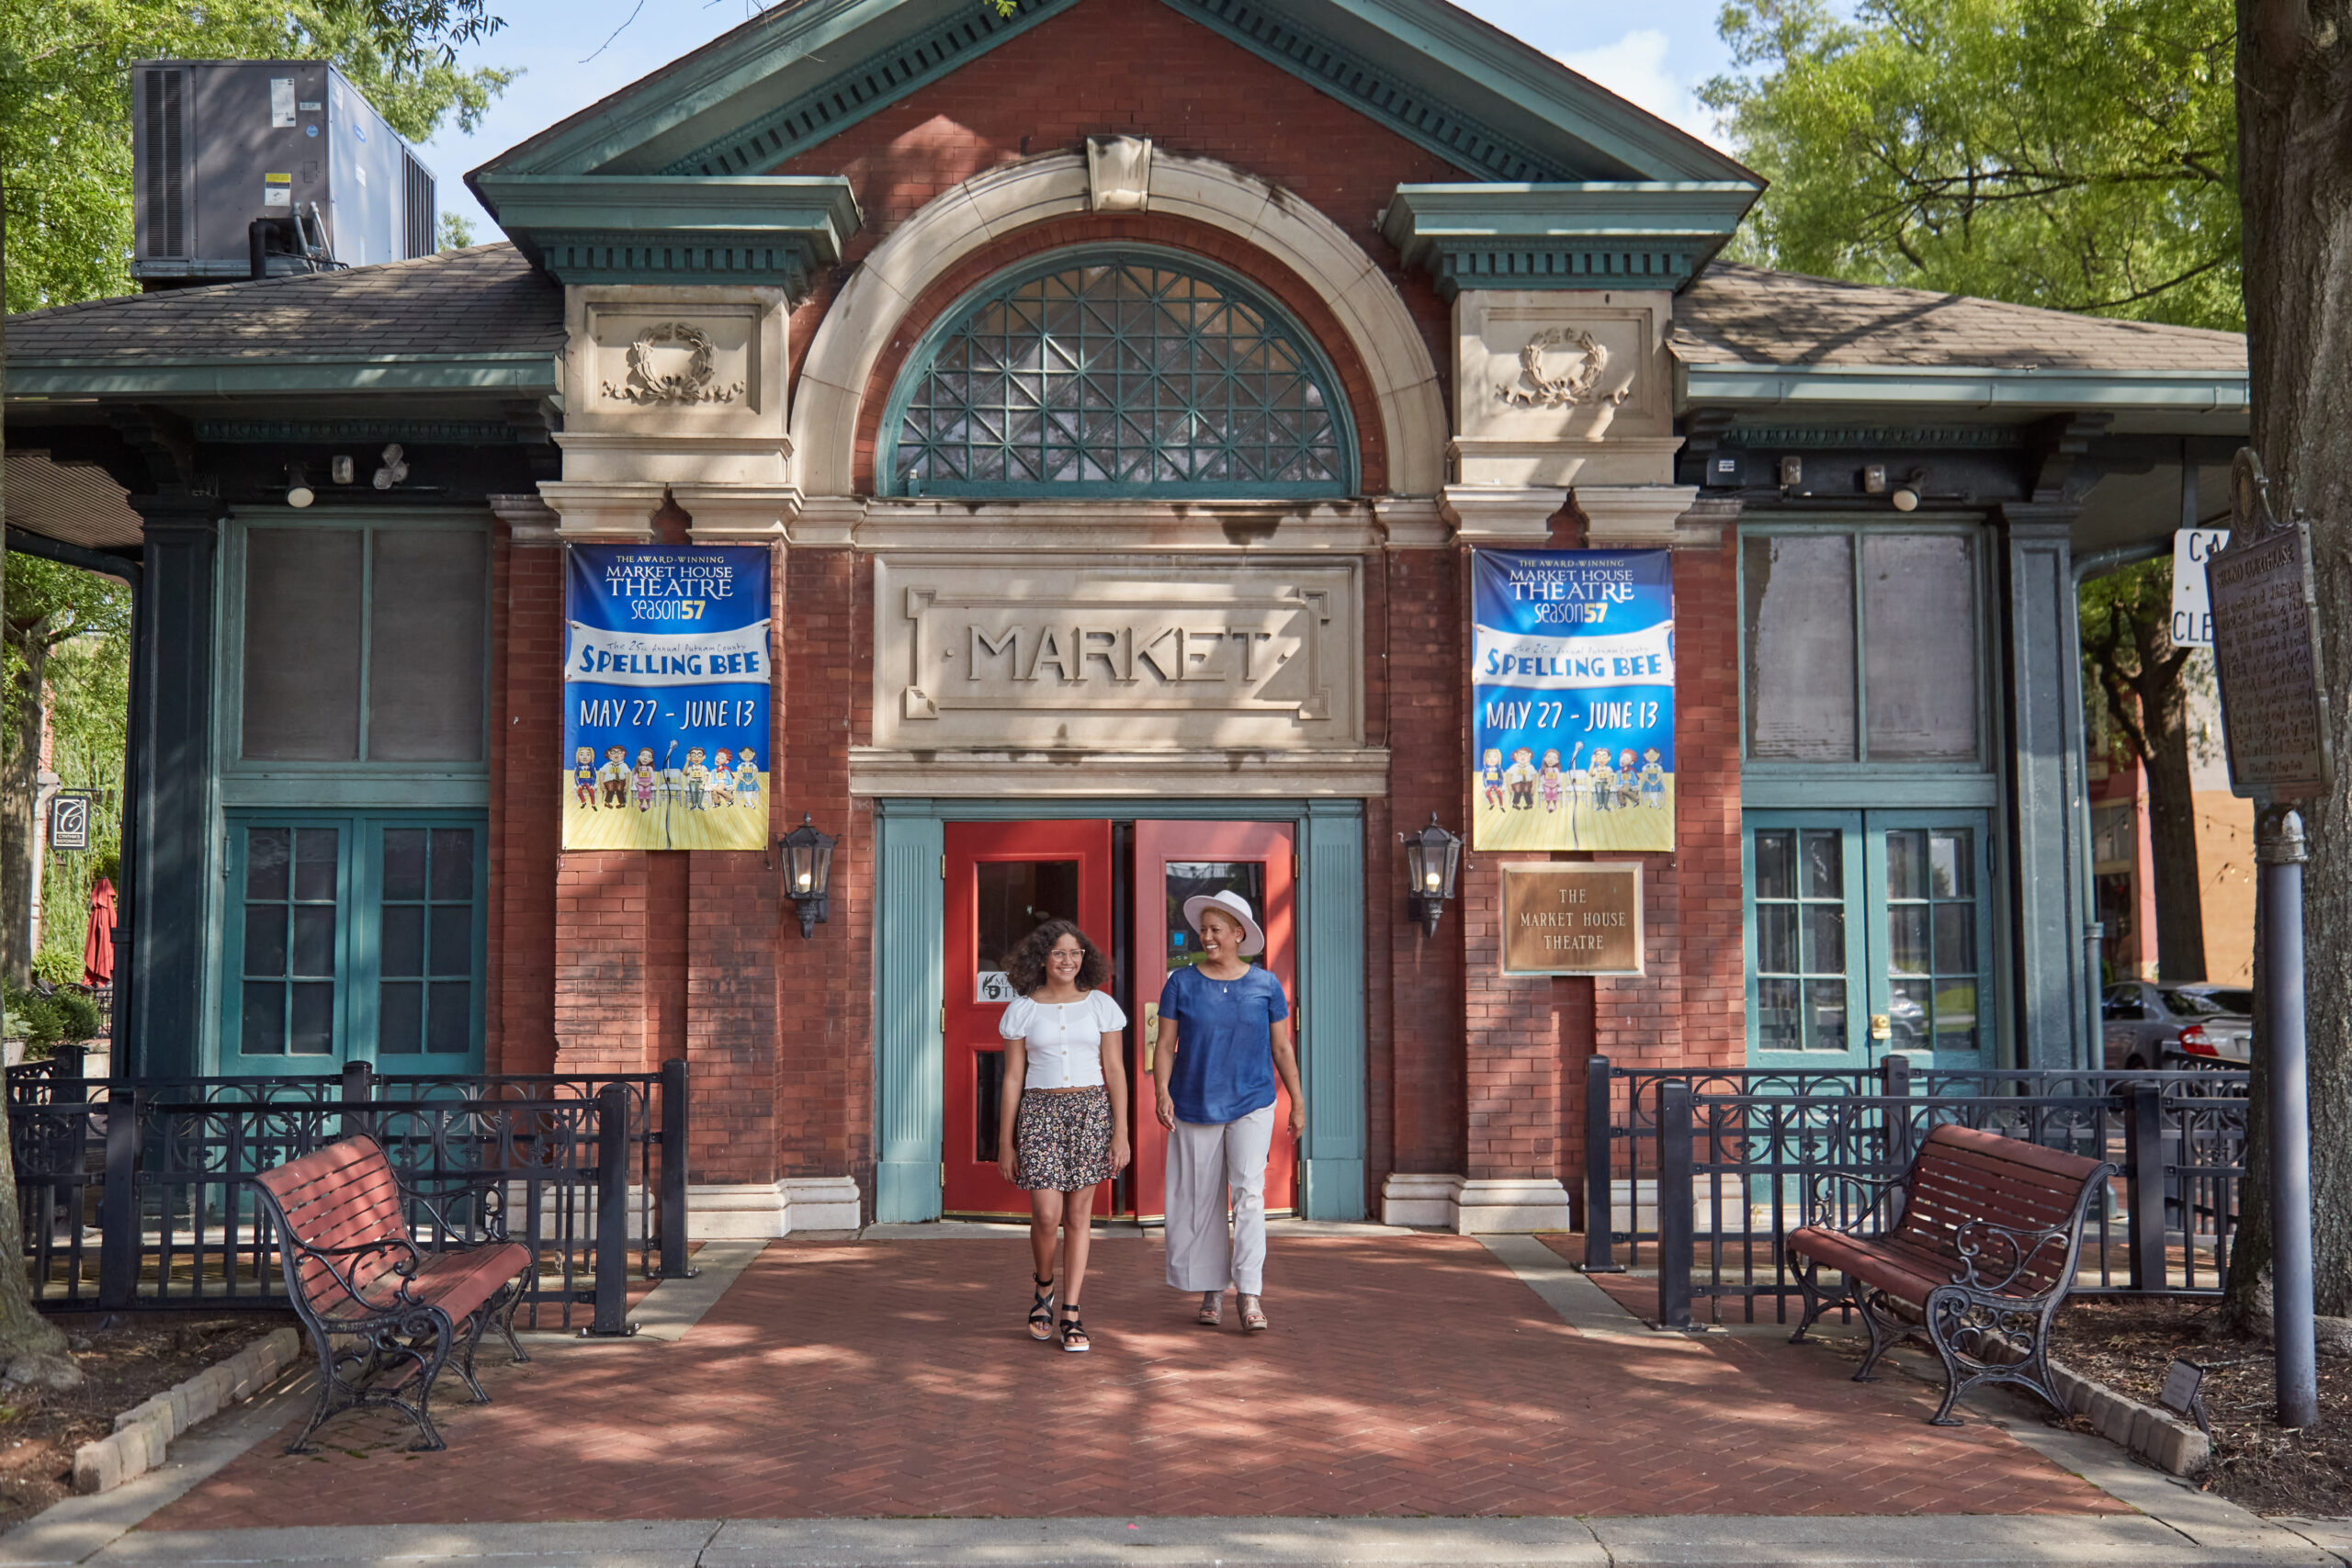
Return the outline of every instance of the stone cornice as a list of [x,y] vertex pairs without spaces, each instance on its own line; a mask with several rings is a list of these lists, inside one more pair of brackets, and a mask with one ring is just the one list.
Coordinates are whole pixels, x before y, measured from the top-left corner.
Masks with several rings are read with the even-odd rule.
[[836,265],[862,218],[848,179],[839,176],[705,176],[481,175],[475,188],[507,233],[534,264],[565,285],[647,283],[748,285],[782,288],[796,299],[805,297],[812,272]]
[[1442,296],[1450,299],[1464,289],[1681,289],[1730,238],[1762,187],[1745,181],[1408,185],[1398,186],[1381,220],[1384,234],[1409,265],[1428,270]]

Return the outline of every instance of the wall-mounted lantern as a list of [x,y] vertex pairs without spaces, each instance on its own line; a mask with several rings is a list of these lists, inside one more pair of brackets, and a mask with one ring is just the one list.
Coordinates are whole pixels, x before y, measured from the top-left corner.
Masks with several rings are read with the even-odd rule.
[[808,814],[805,813],[802,825],[781,839],[777,846],[783,852],[786,895],[796,903],[804,939],[812,938],[814,924],[826,921],[831,863],[836,838],[814,829]]
[[1440,826],[1433,811],[1430,825],[1415,833],[1398,835],[1405,847],[1408,881],[1408,904],[1414,918],[1420,922],[1427,936],[1434,936],[1446,903],[1454,897],[1462,839]]

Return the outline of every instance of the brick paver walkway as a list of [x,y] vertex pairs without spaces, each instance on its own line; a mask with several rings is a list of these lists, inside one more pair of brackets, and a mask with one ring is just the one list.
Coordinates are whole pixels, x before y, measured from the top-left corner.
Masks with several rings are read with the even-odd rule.
[[681,1344],[548,1350],[528,1367],[491,1369],[492,1406],[440,1405],[448,1452],[409,1455],[406,1426],[369,1412],[331,1424],[325,1455],[288,1460],[277,1439],[255,1449],[147,1522],[150,1529],[207,1529],[294,1521],[331,1524],[834,1516],[1107,1516],[2000,1513],[2127,1511],[1988,1425],[1929,1428],[1916,1384],[1853,1385],[1830,1353],[1749,1337],[1605,1343],[1576,1335],[1474,1240],[1416,1236],[1279,1238],[1268,1276],[1272,1334],[1250,1337],[1191,1325],[1191,1301],[1163,1288],[1158,1242],[1103,1241],[1084,1294],[1095,1350],[1070,1356],[1025,1337],[1025,1247],[1012,1239],[774,1246]]

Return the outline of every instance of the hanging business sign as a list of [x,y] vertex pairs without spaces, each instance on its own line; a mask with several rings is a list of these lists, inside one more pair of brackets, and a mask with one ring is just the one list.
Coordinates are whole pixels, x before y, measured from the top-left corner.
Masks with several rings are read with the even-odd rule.
[[2207,568],[2217,682],[2233,794],[2278,804],[2324,796],[2332,776],[2332,756],[2318,641],[2315,587],[2308,527],[2300,515],[2282,523],[2271,512],[2261,468],[2249,449],[2240,448],[2233,470],[2233,526],[2229,545],[2211,557]]
[[574,545],[568,555],[564,678],[564,850],[763,850],[768,843],[770,647],[770,555],[763,546]]
[[2227,545],[2231,535],[2227,529],[2189,528],[2176,530],[2169,637],[2175,647],[2211,647],[2212,637],[2206,566],[2214,553]]
[[1502,871],[1502,970],[1507,975],[1635,975],[1644,972],[1641,862],[1505,864]]
[[92,793],[85,791],[59,791],[50,797],[48,846],[51,851],[86,852],[90,846]]
[[1674,847],[1674,634],[1670,558],[1668,551],[1481,551],[1474,554],[1472,782],[1473,849],[1483,851],[1668,851]]

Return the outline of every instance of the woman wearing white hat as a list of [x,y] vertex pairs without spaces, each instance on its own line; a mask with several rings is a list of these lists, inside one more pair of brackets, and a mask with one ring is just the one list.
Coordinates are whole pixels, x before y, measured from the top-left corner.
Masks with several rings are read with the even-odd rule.
[[1159,1002],[1159,1027],[1154,1067],[1159,1121],[1170,1131],[1165,1177],[1167,1280],[1173,1288],[1202,1294],[1197,1321],[1211,1327],[1220,1324],[1223,1292],[1234,1288],[1243,1327],[1254,1333],[1270,1326],[1261,1302],[1265,1238],[1265,1175],[1274,1126],[1277,1074],[1290,1097],[1289,1134],[1303,1136],[1306,1115],[1288,1021],[1290,1010],[1279,981],[1246,959],[1263,951],[1266,940],[1245,898],[1229,891],[1187,899],[1182,913],[1202,940],[1203,958],[1169,975]]

